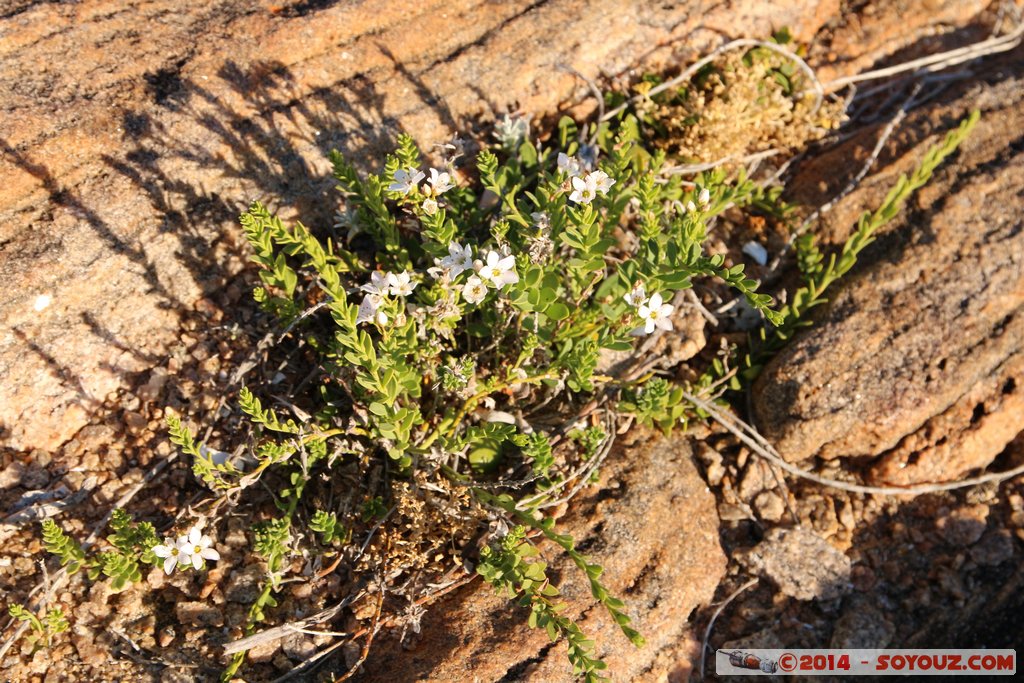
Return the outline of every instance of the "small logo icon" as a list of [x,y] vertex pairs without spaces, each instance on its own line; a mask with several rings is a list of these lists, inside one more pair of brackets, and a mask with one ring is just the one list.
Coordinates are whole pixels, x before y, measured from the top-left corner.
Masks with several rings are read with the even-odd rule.
[[773,674],[777,672],[777,662],[773,660],[763,659],[755,655],[736,650],[736,651],[725,653],[728,655],[730,664],[735,667],[753,670],[758,670],[764,673]]

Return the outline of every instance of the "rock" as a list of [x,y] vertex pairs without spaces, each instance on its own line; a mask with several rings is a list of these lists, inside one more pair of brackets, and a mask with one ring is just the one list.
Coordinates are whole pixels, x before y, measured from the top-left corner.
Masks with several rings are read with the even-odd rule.
[[317,648],[313,641],[312,637],[299,633],[287,637],[282,640],[281,649],[287,657],[296,662],[308,659],[316,653]]
[[852,587],[850,583],[851,565],[850,559],[815,533],[799,528],[793,529],[773,528],[761,542],[740,559],[753,570],[771,579],[785,595],[801,600],[831,600],[848,593]]
[[0,490],[13,488],[20,485],[27,469],[24,463],[18,460],[14,460],[11,464],[6,467],[0,469]]
[[271,640],[259,643],[247,652],[247,659],[253,662],[258,663],[269,662],[278,654],[281,648],[281,640]]
[[224,590],[225,598],[230,602],[249,604],[253,603],[261,592],[260,582],[265,578],[265,573],[258,564],[251,564],[240,570],[232,571]]
[[178,621],[183,624],[198,626],[222,626],[224,622],[222,610],[203,602],[193,601],[191,602],[180,602],[175,605],[175,611]]
[[[746,0],[706,9],[695,2],[669,3],[564,0],[488,3],[460,0],[412,5],[394,0],[372,3],[234,2],[220,1],[211,6],[167,0],[110,11],[103,0],[73,4],[35,3],[1,19],[3,68],[0,72],[0,130],[4,131],[0,196],[0,268],[10,282],[0,295],[0,313],[7,331],[0,338],[0,371],[7,395],[0,407],[3,438],[11,447],[54,449],[74,434],[112,391],[128,387],[131,375],[154,368],[177,340],[181,317],[198,314],[245,262],[236,214],[256,197],[313,226],[328,224],[338,204],[325,153],[335,146],[367,166],[378,166],[399,130],[411,132],[428,150],[456,130],[467,132],[477,118],[494,118],[513,108],[544,115],[577,98],[590,98],[585,82],[557,65],[570,64],[589,78],[672,65],[721,41],[724,33],[766,36],[782,24],[806,41],[839,9],[836,0],[784,0],[772,5]],[[40,293],[52,297],[44,312],[33,309]],[[58,60],[67,62],[62,69],[39,69]],[[140,26],[147,27],[145,41],[136,37]],[[550,41],[552,29],[566,40]]]
[[962,506],[948,514],[944,514],[936,520],[936,528],[946,543],[955,548],[962,548],[976,543],[986,530],[986,519],[989,513],[989,507],[986,505]]
[[[643,440],[631,449],[617,446],[602,469],[601,483],[581,493],[559,525],[563,532],[571,533],[588,556],[606,567],[602,578],[613,595],[622,596],[638,630],[647,638],[647,646],[638,650],[629,643],[601,607],[594,605],[588,584],[574,565],[548,544],[542,548],[568,604],[567,612],[593,640],[616,680],[663,680],[689,668],[692,656],[699,656],[688,621],[695,607],[710,601],[727,564],[719,543],[714,499],[694,466],[691,443],[678,437],[672,439],[656,438]],[[526,627],[527,613],[485,585],[463,590],[452,599],[431,607],[423,618],[420,640],[405,651],[392,633],[379,635],[361,681],[403,680],[443,681],[464,679],[468,670],[479,680],[573,681],[563,643],[552,647],[544,633]],[[611,479],[621,483],[615,490],[604,486]]]
[[888,619],[871,598],[859,595],[855,595],[844,601],[843,610],[833,629],[830,647],[836,649],[884,649],[891,643],[895,630],[893,623]]
[[983,566],[996,566],[1013,558],[1015,543],[1011,534],[1008,529],[999,529],[984,535],[970,550],[970,557],[976,563]]
[[150,374],[148,381],[136,391],[137,396],[144,402],[153,402],[160,398],[168,379],[168,374],[166,368],[162,367],[156,367]]
[[[829,297],[812,328],[802,333],[768,364],[754,388],[754,409],[757,425],[789,462],[818,457],[882,456],[872,471],[874,480],[896,484],[951,480],[991,462],[1021,429],[1020,415],[1024,413],[1024,389],[1018,380],[1024,375],[1024,236],[1020,214],[1005,209],[1019,204],[1019,189],[1024,182],[1024,151],[1015,137],[1024,124],[1024,81],[991,67],[988,83],[961,87],[961,98],[909,115],[899,142],[891,142],[880,172],[839,203],[829,217],[824,233],[833,244],[844,240],[860,211],[877,206],[900,172],[910,171],[927,149],[972,108],[981,108],[983,118],[957,158],[949,161],[869,249]],[[852,148],[864,144],[855,140],[813,162],[804,172],[815,174],[826,164],[856,157]]]
[[762,491],[754,500],[754,508],[760,517],[765,521],[776,522],[780,520],[785,513],[785,502],[780,494],[770,491]]

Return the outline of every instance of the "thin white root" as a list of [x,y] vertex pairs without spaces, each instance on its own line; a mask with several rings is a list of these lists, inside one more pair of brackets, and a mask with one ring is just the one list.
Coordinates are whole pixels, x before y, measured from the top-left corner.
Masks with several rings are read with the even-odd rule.
[[753,578],[741,586],[720,604],[713,614],[705,630],[702,644],[700,666],[700,680],[704,680],[705,664],[706,654],[708,650],[708,644],[713,627],[717,619],[728,605],[741,594],[751,587],[758,583],[759,578]]
[[885,78],[909,71],[920,71],[926,73],[938,71],[986,56],[1009,51],[1017,47],[1024,36],[1024,22],[1013,31],[1005,35],[991,38],[960,48],[924,57],[888,67],[836,79],[824,85],[824,92],[832,93],[846,86],[854,83]]
[[684,392],[684,398],[698,408],[706,412],[716,421],[733,434],[756,453],[793,475],[829,487],[854,493],[895,496],[912,496],[971,487],[992,482],[1001,482],[1024,474],[1024,464],[1004,472],[987,474],[955,482],[921,484],[907,487],[887,487],[853,484],[832,479],[801,469],[784,460],[767,440],[751,425],[720,410],[712,404],[688,392]]

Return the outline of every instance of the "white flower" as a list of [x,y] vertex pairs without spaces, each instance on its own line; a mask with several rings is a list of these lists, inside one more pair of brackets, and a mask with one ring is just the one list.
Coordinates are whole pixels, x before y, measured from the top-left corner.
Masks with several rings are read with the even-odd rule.
[[462,289],[462,295],[465,300],[472,304],[479,304],[485,297],[488,290],[486,285],[480,277],[473,275],[468,278]]
[[430,168],[430,177],[429,182],[433,196],[438,196],[455,187],[448,172],[440,172],[434,168]]
[[698,202],[702,209],[706,209],[710,202],[710,192],[706,187],[700,190],[698,197]]
[[572,201],[581,204],[589,204],[596,196],[597,188],[596,181],[591,173],[586,178],[572,177],[572,186],[574,190],[568,198]]
[[599,192],[603,195],[607,194],[608,190],[614,185],[616,181],[612,179],[603,171],[597,170],[587,176],[587,180],[593,179],[598,192]]
[[411,282],[411,274],[407,271],[396,275],[392,273],[387,274],[387,282],[390,289],[390,293],[394,296],[410,296],[418,283]]
[[546,212],[531,212],[531,217],[538,231],[545,232],[550,229],[550,215]]
[[694,204],[692,200],[688,200],[685,206],[687,212],[692,213],[696,212],[698,207]]
[[640,282],[636,282],[631,291],[626,294],[623,298],[631,307],[639,307],[647,302],[647,299],[644,285]]
[[379,325],[385,325],[388,321],[388,317],[380,308],[382,301],[379,295],[372,294],[367,294],[364,298],[359,307],[357,315],[356,324],[367,322],[375,322]]
[[497,251],[489,251],[486,256],[486,263],[482,265],[479,271],[480,278],[490,282],[494,287],[499,288],[507,284],[515,283],[519,281],[519,277],[515,270],[515,257],[510,255],[503,258]]
[[652,295],[648,302],[639,306],[638,311],[639,317],[645,321],[643,329],[643,333],[650,334],[657,328],[668,330],[674,329],[672,323],[669,317],[674,310],[674,306],[662,302],[662,297],[660,292]]
[[389,273],[378,271],[371,272],[371,282],[360,286],[360,290],[372,295],[379,296],[387,294],[389,287],[388,283]]
[[472,249],[468,244],[464,247],[453,241],[449,245],[449,256],[445,257],[441,259],[441,265],[449,270],[453,278],[462,272],[473,268],[473,260]]
[[192,527],[187,537],[183,537],[179,539],[178,548],[180,552],[187,553],[193,567],[197,570],[201,569],[205,560],[216,561],[220,559],[219,553],[211,547],[213,543],[209,536],[203,535],[198,527]]
[[425,214],[432,216],[436,213],[439,207],[437,201],[434,199],[429,197],[423,201],[421,207]]
[[750,257],[759,265],[763,266],[767,263],[768,255],[767,251],[763,245],[755,241],[748,241],[742,248],[742,252]]
[[179,544],[175,544],[170,538],[165,538],[164,544],[153,546],[152,551],[158,558],[164,558],[163,567],[165,573],[170,575],[180,561],[183,565],[191,563],[190,554],[180,547],[180,542],[187,539],[183,537],[179,540]]
[[425,176],[423,172],[413,169],[399,169],[394,172],[394,181],[389,185],[388,190],[407,194],[412,191]]
[[582,174],[584,170],[582,163],[576,158],[568,155],[563,152],[559,152],[557,159],[558,171],[567,173],[569,177],[574,178]]

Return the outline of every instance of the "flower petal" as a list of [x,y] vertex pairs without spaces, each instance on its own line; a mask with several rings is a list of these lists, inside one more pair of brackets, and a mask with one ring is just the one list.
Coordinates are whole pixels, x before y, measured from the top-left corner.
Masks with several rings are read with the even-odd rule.
[[199,544],[202,537],[201,530],[197,527],[199,526],[195,526],[190,529],[188,536],[188,541],[191,546]]
[[178,561],[178,557],[174,556],[167,556],[163,563],[163,569],[167,575],[171,574],[176,566]]
[[219,552],[212,548],[206,548],[201,553],[202,557],[207,560],[216,561],[220,559]]

